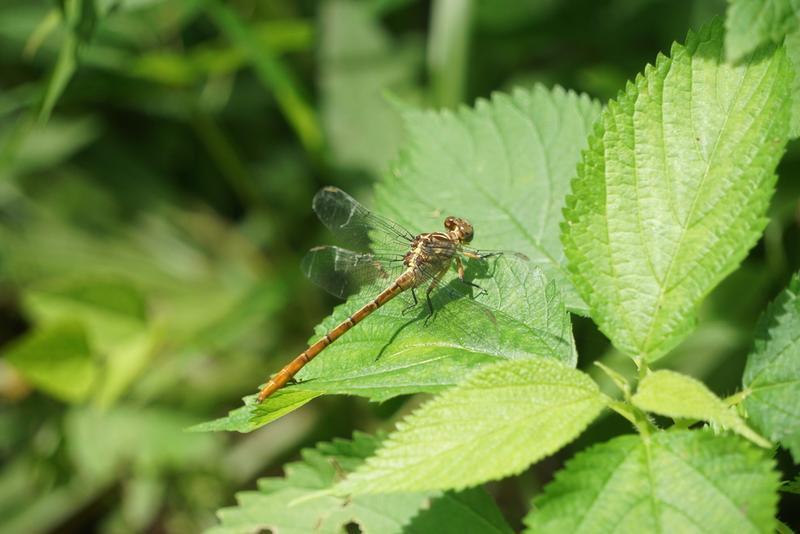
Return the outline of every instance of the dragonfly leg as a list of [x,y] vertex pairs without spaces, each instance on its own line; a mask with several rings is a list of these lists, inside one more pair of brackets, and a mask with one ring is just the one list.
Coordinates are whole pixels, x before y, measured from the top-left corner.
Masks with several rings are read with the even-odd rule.
[[463,251],[463,255],[471,259],[479,259],[481,260],[496,256],[502,255],[502,252],[478,253],[471,252],[467,251]]
[[446,273],[448,271],[444,270],[436,275],[432,280],[426,291],[426,299],[429,313],[425,320],[424,325],[428,326],[427,325],[428,321],[433,317],[434,313],[434,309],[431,298],[431,293],[438,285],[440,281]]
[[458,272],[458,276],[461,282],[467,285],[479,290],[478,295],[487,294],[487,291],[479,285],[465,279],[465,273],[463,263],[460,258],[456,257],[455,259]]
[[413,286],[410,290],[413,299],[413,303],[407,306],[402,310],[402,314],[404,315],[416,307],[418,303],[418,300],[415,292],[415,288]]

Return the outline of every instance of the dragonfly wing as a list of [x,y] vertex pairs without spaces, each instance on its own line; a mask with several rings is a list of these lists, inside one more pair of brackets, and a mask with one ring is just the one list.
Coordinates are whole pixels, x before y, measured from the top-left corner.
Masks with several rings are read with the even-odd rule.
[[410,242],[414,236],[399,224],[377,215],[366,208],[345,192],[335,187],[325,187],[316,194],[313,200],[313,209],[321,221],[338,237],[351,246],[360,250],[407,250]]
[[402,269],[402,261],[397,257],[390,257],[368,253],[360,253],[334,246],[325,246],[311,249],[302,260],[302,269],[305,275],[317,285],[336,297],[343,298],[356,293],[368,287],[383,288],[388,286],[399,274]]

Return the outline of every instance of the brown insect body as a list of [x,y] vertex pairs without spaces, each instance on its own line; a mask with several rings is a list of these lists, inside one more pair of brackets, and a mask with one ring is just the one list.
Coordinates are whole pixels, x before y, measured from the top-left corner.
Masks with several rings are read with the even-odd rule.
[[429,295],[449,269],[454,259],[458,268],[459,276],[463,280],[464,272],[459,253],[471,257],[475,255],[462,252],[462,245],[470,242],[473,237],[473,228],[466,220],[454,217],[446,217],[444,225],[448,232],[435,232],[419,234],[411,240],[410,249],[402,258],[406,270],[379,294],[305,350],[271,378],[260,391],[258,397],[259,403],[289,382],[296,373],[328,346],[361,321],[396,296],[409,289],[414,289],[430,281],[426,294],[430,306]]

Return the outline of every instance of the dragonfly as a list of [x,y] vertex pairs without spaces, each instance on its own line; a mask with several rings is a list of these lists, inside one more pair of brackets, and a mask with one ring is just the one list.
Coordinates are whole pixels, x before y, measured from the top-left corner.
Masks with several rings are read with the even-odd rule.
[[474,236],[474,227],[464,218],[449,216],[444,219],[444,231],[413,234],[399,224],[372,212],[342,190],[334,187],[325,187],[314,196],[312,206],[320,221],[341,239],[362,252],[334,246],[316,247],[310,250],[302,262],[303,271],[309,279],[339,299],[372,287],[377,294],[356,311],[297,356],[267,381],[258,394],[257,401],[261,402],[293,380],[295,375],[308,363],[338,339],[382,306],[402,294],[410,294],[411,300],[405,311],[418,307],[417,289],[423,289],[428,311],[426,321],[435,315],[431,295],[435,289],[446,290],[442,285],[443,278],[455,266],[459,281],[469,287],[484,291],[480,286],[465,278],[465,259],[482,260],[502,253],[497,251],[484,252],[468,247]]

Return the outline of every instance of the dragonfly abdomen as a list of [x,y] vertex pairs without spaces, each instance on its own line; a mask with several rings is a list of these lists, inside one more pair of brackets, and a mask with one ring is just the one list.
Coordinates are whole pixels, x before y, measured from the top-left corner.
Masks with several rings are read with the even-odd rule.
[[408,269],[402,274],[387,288],[372,300],[351,315],[345,320],[329,331],[320,339],[310,346],[271,378],[259,393],[258,398],[259,403],[283,386],[310,361],[328,346],[361,321],[403,291],[415,285],[417,274],[414,269]]

